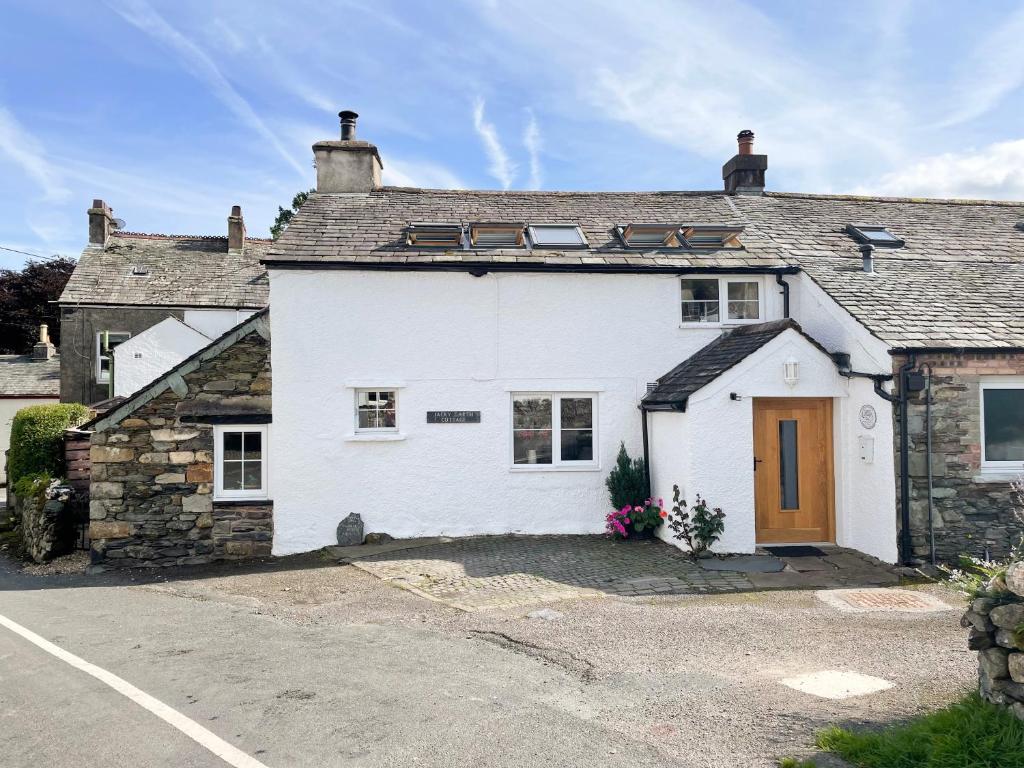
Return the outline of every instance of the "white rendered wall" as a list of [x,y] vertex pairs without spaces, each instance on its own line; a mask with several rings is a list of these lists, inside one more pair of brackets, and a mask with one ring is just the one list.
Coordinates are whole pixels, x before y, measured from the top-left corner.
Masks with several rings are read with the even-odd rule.
[[215,339],[254,314],[256,310],[216,309],[218,310],[205,309],[201,310],[186,310],[183,318],[185,323],[210,339]]
[[[689,398],[686,414],[651,414],[651,445],[671,447],[670,451],[652,451],[652,481],[655,493],[669,500],[673,483],[678,483],[690,504],[698,493],[726,513],[724,535],[713,550],[721,552],[753,552],[756,545],[754,508],[753,435],[753,397],[824,397],[833,398],[834,422],[836,542],[840,545],[854,548],[893,563],[896,558],[896,538],[892,432],[892,422],[868,380],[840,378],[831,360],[794,330],[786,332]],[[858,421],[860,406],[872,404],[880,414],[874,430],[863,430]],[[799,382],[792,387],[783,381],[783,363],[791,356],[800,362]],[[874,439],[874,456],[870,462],[861,460],[858,437],[866,435]],[[734,391],[742,398],[736,402],[729,397]],[[666,530],[662,538],[670,540]]]
[[[604,482],[622,440],[633,457],[642,453],[638,403],[647,385],[722,333],[720,328],[680,328],[678,276],[492,273],[478,278],[459,272],[300,271],[271,269],[274,434],[271,448],[276,554],[304,551],[334,543],[337,523],[350,512],[360,512],[367,528],[401,536],[517,532],[540,533],[601,532],[609,503]],[[510,392],[515,391],[598,391],[599,469],[582,471],[518,470],[510,468]],[[353,441],[354,385],[399,386],[400,442]],[[426,410],[481,410],[481,424],[426,424]],[[782,316],[778,288],[770,277],[763,282],[768,319]]]
[[5,454],[10,445],[10,434],[12,422],[15,415],[19,410],[26,407],[59,402],[59,398],[0,398],[0,483],[7,483]]
[[152,327],[117,346],[114,350],[114,396],[128,396],[149,384],[168,370],[210,343],[211,339],[173,317],[169,317]]

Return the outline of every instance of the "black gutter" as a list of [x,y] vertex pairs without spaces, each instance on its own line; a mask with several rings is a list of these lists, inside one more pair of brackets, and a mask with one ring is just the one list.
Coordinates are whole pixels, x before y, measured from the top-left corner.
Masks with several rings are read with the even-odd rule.
[[884,382],[892,381],[894,377],[892,374],[875,374],[850,370],[839,369],[838,374],[847,378],[864,378],[873,380],[875,393],[882,398],[890,402],[895,402],[899,399],[894,395],[886,391],[881,387]]
[[784,273],[780,272],[775,273],[776,282],[782,287],[783,301],[783,312],[785,320],[790,318],[790,286],[783,278]]
[[720,274],[796,274],[800,272],[800,267],[741,267],[640,265],[632,264],[590,264],[479,262],[422,263],[418,262],[367,262],[287,261],[261,260],[261,264],[274,269],[330,269],[368,271],[435,271],[468,272],[478,277],[491,272],[590,273],[605,274],[688,274],[697,273]]
[[901,533],[900,539],[901,559],[902,564],[909,565],[913,561],[912,540],[910,526],[910,498],[908,424],[908,374],[916,365],[916,358],[911,354],[903,365],[899,369],[899,418],[900,440],[900,477]]
[[1024,346],[1017,346],[959,347],[945,346],[947,347],[892,347],[888,351],[891,356],[902,355],[914,355],[922,353],[935,354],[994,353],[1024,353]]

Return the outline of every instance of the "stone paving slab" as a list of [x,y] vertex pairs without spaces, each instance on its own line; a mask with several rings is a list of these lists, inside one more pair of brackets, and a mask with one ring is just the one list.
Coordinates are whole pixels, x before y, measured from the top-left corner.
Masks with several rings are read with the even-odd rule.
[[521,536],[514,535],[461,538],[376,554],[351,561],[351,565],[423,597],[467,611],[525,606],[567,599],[613,596],[627,597],[665,595],[726,593],[768,588],[814,588],[898,583],[898,577],[883,565],[855,552],[847,570],[830,564],[823,570],[803,573],[791,570],[774,573],[744,573],[728,570],[705,570],[675,547],[658,540],[622,542],[602,536]]

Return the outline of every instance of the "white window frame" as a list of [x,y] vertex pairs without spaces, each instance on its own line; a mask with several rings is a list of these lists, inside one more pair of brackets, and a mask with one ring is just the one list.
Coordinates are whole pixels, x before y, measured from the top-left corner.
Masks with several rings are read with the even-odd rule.
[[985,427],[985,391],[992,389],[1018,389],[1024,391],[1024,376],[985,376],[980,378],[979,387],[979,420],[981,467],[982,472],[999,473],[1024,474],[1024,461],[987,460],[985,454],[986,450]]
[[[715,275],[685,274],[680,276],[677,283],[678,299],[679,324],[681,328],[692,328],[696,327],[707,328],[759,323],[764,322],[766,315],[766,303],[767,295],[764,278],[758,275],[729,275],[723,276]],[[683,321],[682,316],[682,280],[717,280],[719,288],[719,321]],[[758,287],[758,314],[757,318],[741,319],[728,319],[728,286],[732,283],[755,283]]]
[[[353,397],[353,430],[356,435],[386,435],[399,433],[400,422],[399,387],[391,386],[368,386],[364,387],[355,387]],[[368,427],[364,428],[359,426],[359,395],[366,392],[393,392],[395,405],[395,427]]]
[[109,383],[109,372],[102,371],[102,340],[104,332],[113,335],[124,336],[123,343],[131,339],[133,335],[129,332],[119,331],[97,331],[95,335],[95,355],[94,364],[95,368],[94,375],[96,383]]
[[[560,471],[592,471],[600,469],[599,430],[599,393],[592,391],[579,392],[573,391],[539,391],[517,390],[510,393],[509,401],[508,448],[510,471],[517,472]],[[550,398],[552,402],[552,464],[515,464],[514,419],[514,402],[517,397],[527,397]],[[581,461],[562,461],[561,456],[561,442],[560,403],[563,398],[589,398],[592,402],[592,459]]]
[[[269,458],[270,424],[225,424],[214,426],[214,500],[266,500],[270,499],[269,477]],[[232,432],[261,432],[261,489],[227,490],[223,489],[223,435]]]

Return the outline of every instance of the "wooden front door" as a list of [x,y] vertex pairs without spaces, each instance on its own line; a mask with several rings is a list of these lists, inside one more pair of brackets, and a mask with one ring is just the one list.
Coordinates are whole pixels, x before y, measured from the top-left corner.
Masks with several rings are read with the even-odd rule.
[[753,402],[756,538],[758,543],[801,542],[834,542],[832,404],[829,398],[755,398]]

